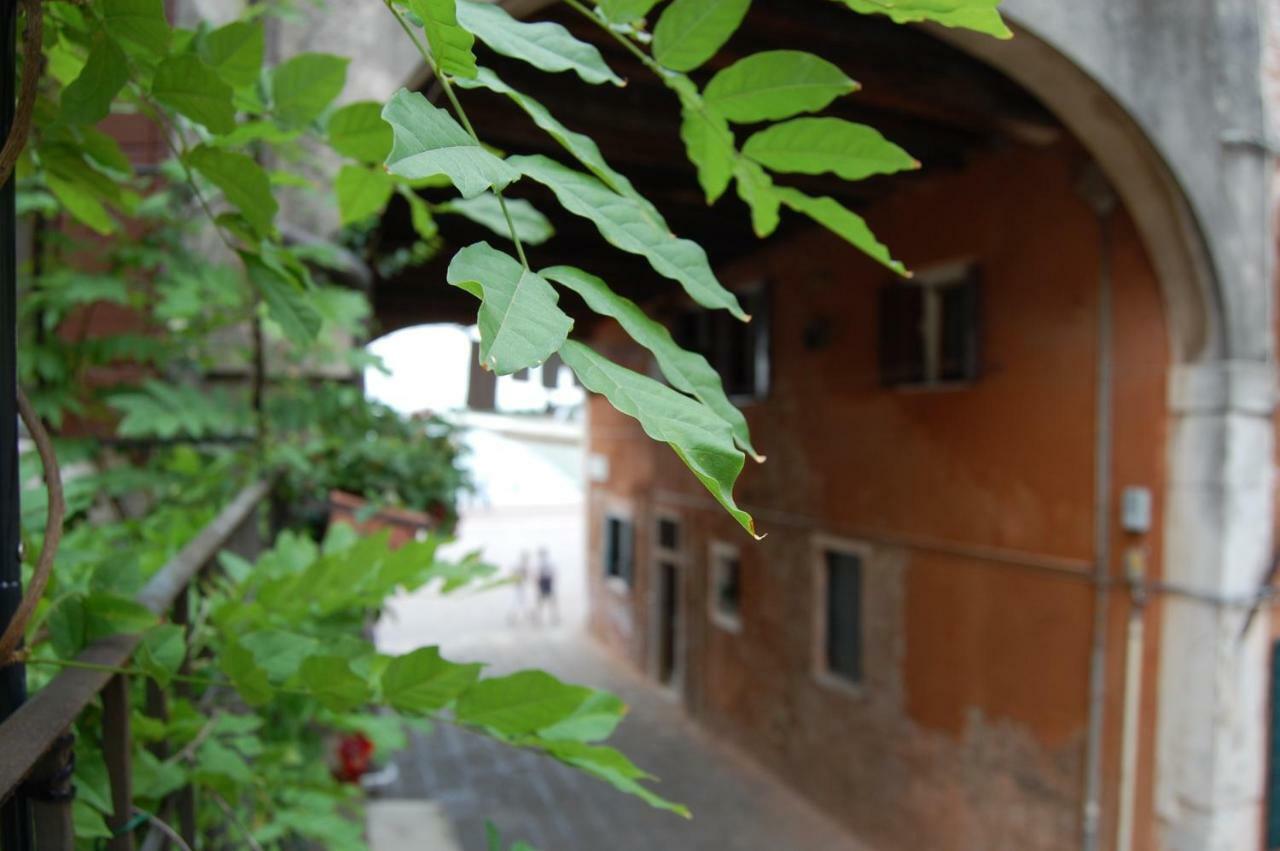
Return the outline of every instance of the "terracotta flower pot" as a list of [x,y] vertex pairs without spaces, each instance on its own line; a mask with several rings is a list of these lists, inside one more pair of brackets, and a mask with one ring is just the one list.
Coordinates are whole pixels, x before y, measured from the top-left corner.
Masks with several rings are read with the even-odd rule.
[[393,550],[414,539],[418,532],[430,530],[438,526],[438,519],[426,513],[401,508],[384,507],[371,514],[367,512],[368,501],[356,495],[339,490],[332,490],[329,494],[329,524],[342,523],[352,526],[362,535],[372,534],[384,531],[390,531],[390,544]]

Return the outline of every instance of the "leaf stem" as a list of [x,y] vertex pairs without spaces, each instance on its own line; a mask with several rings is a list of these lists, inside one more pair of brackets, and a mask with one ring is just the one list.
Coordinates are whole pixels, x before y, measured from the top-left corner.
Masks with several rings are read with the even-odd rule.
[[[426,45],[422,43],[399,11],[390,0],[383,2],[413,43],[430,67],[463,126],[478,146],[481,142],[458,97],[447,74],[441,68]],[[515,246],[518,257],[525,271],[531,269],[513,218],[510,212],[502,191],[495,186],[491,188],[499,203],[500,208],[508,227],[510,237]]]
[[642,50],[633,42],[602,20],[578,0],[563,0],[568,6],[598,26],[617,42],[658,75],[664,78],[672,73],[661,66],[650,56]]

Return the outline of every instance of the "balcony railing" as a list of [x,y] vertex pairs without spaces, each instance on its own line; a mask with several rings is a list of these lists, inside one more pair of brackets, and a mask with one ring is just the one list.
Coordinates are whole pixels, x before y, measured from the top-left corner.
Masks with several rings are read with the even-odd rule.
[[[75,661],[85,667],[67,667],[0,725],[0,803],[17,794],[28,800],[32,824],[23,827],[28,846],[3,851],[70,851],[75,847],[72,816],[74,749],[71,726],[95,696],[102,695],[101,739],[110,782],[113,811],[107,822],[115,834],[107,843],[108,851],[133,851],[133,829],[139,814],[132,805],[131,772],[130,690],[127,676],[115,672],[128,663],[142,636],[118,635],[101,639],[82,651]],[[246,488],[146,584],[137,600],[158,616],[168,612],[174,624],[189,626],[188,589],[211,566],[224,548],[251,557],[259,547],[259,511],[269,492],[268,482],[258,482]],[[175,827],[154,823],[143,848],[161,848],[170,842],[166,830],[175,830],[189,847],[194,847],[196,827],[194,790],[187,786],[173,793],[164,803]],[[162,719],[167,713],[164,694],[149,681],[145,712]]]

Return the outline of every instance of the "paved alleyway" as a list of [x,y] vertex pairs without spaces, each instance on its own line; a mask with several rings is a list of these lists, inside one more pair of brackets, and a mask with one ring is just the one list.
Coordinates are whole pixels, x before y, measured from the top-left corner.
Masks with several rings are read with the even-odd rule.
[[538,635],[523,628],[454,643],[450,654],[457,659],[485,659],[499,672],[520,667],[540,666],[568,680],[611,689],[626,699],[633,709],[613,742],[644,768],[662,779],[658,791],[689,806],[695,814],[692,821],[654,810],[597,781],[538,756],[509,749],[478,736],[443,727],[424,737],[416,737],[411,750],[400,759],[400,779],[386,797],[434,799],[442,806],[461,850],[484,851],[484,820],[492,820],[510,841],[521,838],[543,851],[866,851],[866,847],[849,840],[835,825],[753,765],[694,728],[670,699],[572,630]]

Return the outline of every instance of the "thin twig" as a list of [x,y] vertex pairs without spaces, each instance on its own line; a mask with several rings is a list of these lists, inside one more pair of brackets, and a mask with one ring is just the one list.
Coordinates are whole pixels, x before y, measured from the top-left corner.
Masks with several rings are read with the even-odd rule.
[[25,145],[29,135],[39,81],[43,70],[42,38],[43,34],[43,9],[41,0],[21,0],[27,9],[27,17],[23,48],[22,84],[13,120],[8,136],[0,150],[0,187],[7,182]]
[[153,827],[185,851],[192,851],[191,847],[179,833],[178,831],[154,814],[136,807],[134,809],[135,815],[141,815],[145,817]]
[[29,585],[20,604],[0,637],[0,668],[14,661],[13,654],[21,641],[28,623],[46,588],[63,531],[63,523],[66,511],[60,470],[50,436],[22,390],[18,387],[17,400],[20,416],[37,449],[43,467],[48,493],[47,520],[41,552]]
[[237,828],[243,835],[252,851],[264,851],[263,847],[256,841],[247,827],[241,822],[225,799],[218,793],[212,790],[208,790],[208,794],[223,811],[228,818]]

